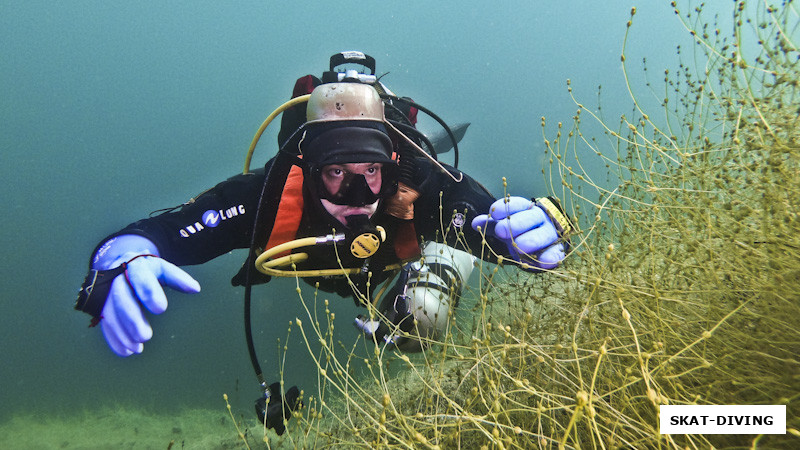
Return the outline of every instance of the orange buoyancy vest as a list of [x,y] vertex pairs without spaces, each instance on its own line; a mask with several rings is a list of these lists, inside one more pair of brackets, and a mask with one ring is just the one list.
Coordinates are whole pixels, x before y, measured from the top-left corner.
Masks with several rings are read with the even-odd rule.
[[[289,242],[298,238],[297,233],[299,229],[304,209],[303,185],[304,175],[301,167],[293,165],[287,177],[276,214],[272,231],[269,236],[265,250],[276,247],[278,245]],[[401,260],[413,259],[422,253],[418,242],[413,220],[403,220],[397,228],[394,244],[395,255]],[[279,256],[289,255],[288,251]]]

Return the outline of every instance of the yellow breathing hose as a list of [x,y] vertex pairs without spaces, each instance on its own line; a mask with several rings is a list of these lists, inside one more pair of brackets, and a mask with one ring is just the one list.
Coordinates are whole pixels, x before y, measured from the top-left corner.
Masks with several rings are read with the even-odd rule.
[[[347,275],[353,275],[361,272],[361,268],[347,268],[327,269],[305,270],[282,270],[263,266],[256,266],[259,271],[269,276],[299,278],[324,277],[340,276]],[[383,271],[393,271],[401,268],[403,264],[393,264],[384,268]],[[299,255],[303,255],[302,261],[306,259],[308,255],[304,253],[293,254],[284,258],[296,257]],[[295,262],[293,261],[284,261],[284,263]],[[274,261],[280,261],[282,257]]]
[[[287,266],[304,261],[308,259],[308,253],[295,253],[274,259],[269,259],[274,256],[298,248],[329,243],[339,239],[341,235],[301,238],[281,244],[266,250],[257,257],[254,265],[258,271],[270,276],[283,277],[319,277],[349,275],[359,273],[362,268],[347,268],[300,270],[285,270],[277,268]],[[386,266],[385,271],[400,269],[401,264]]]
[[[314,245],[317,243],[317,237],[306,237],[283,243],[264,251],[256,260],[256,264],[259,264],[259,260],[263,264],[267,259],[271,258],[275,255],[298,248]],[[274,267],[274,264],[270,265]]]
[[245,162],[243,174],[246,174],[250,172],[250,164],[256,146],[262,134],[272,121],[280,114],[284,111],[298,104],[303,103],[308,101],[310,94],[306,94],[292,99],[281,105],[267,117],[257,131],[249,147]]

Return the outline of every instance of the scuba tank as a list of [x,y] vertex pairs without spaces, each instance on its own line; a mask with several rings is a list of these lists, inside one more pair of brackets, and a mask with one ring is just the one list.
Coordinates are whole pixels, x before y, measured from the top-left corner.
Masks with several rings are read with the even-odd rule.
[[446,334],[451,305],[456,307],[462,290],[472,272],[477,258],[466,252],[435,242],[428,242],[423,249],[421,258],[406,265],[391,292],[386,295],[379,310],[386,320],[369,319],[359,314],[354,321],[354,326],[376,341],[392,346],[406,352],[417,352],[423,349],[427,340],[434,340]]

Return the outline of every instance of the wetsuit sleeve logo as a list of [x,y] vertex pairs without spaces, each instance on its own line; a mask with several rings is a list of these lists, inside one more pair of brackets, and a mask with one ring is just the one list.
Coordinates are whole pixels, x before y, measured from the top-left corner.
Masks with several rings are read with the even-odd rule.
[[207,228],[215,228],[220,225],[223,221],[229,220],[241,215],[245,214],[245,206],[241,204],[222,210],[207,210],[201,215],[201,220],[184,227],[179,230],[180,235],[185,238],[198,233]]
[[202,216],[202,223],[209,227],[216,227],[221,221],[221,215],[215,210],[207,210]]

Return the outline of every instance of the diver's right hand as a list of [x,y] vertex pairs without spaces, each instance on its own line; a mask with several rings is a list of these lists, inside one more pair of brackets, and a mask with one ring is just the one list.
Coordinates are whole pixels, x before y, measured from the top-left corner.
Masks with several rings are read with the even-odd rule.
[[124,264],[124,270],[113,279],[100,315],[100,322],[104,337],[112,350],[122,357],[143,352],[143,343],[152,338],[153,331],[143,312],[140,304],[153,314],[161,314],[167,309],[167,299],[162,286],[167,286],[186,293],[196,293],[200,291],[199,283],[177,266],[160,258],[156,246],[149,240],[140,235],[119,235],[110,239],[101,246],[93,257],[92,268],[96,270],[107,270],[117,268]]

